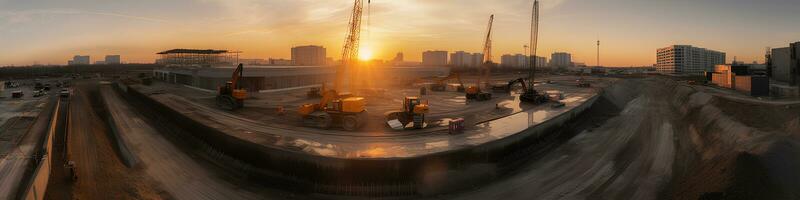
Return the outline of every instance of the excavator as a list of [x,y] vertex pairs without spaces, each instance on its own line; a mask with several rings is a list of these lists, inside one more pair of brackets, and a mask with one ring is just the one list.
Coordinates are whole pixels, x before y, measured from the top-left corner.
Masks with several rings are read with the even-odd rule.
[[398,120],[403,127],[413,122],[413,128],[418,129],[424,128],[424,124],[425,116],[429,111],[429,107],[427,103],[423,103],[418,97],[405,97],[403,103],[403,110],[401,111],[390,112],[386,117],[387,123],[391,124],[391,121]]
[[357,97],[345,94],[341,94],[333,89],[327,90],[323,84],[322,90],[322,97],[319,103],[315,104],[305,104],[300,107],[298,112],[303,119],[303,125],[323,129],[328,129],[337,126],[341,127],[346,130],[351,131],[357,130],[363,126],[366,119],[365,99],[362,97]]
[[218,93],[216,97],[216,105],[224,109],[233,111],[242,108],[244,104],[244,100],[247,95],[247,90],[241,87],[240,79],[242,78],[243,74],[243,64],[240,63],[237,68],[233,72],[231,80],[229,81],[223,86],[218,87]]
[[[348,67],[356,67],[358,55],[361,26],[361,17],[363,6],[363,0],[354,0],[354,8],[351,14],[349,25],[342,53],[342,59],[343,63],[337,67],[334,85],[334,89],[327,89],[324,84],[320,90],[321,96],[320,102],[315,104],[305,104],[301,106],[298,111],[303,120],[303,125],[324,129],[328,129],[334,126],[338,126],[348,131],[354,131],[360,129],[365,124],[367,113],[365,108],[366,104],[365,98],[351,95],[350,93],[341,93],[344,83],[344,74]],[[349,80],[349,85],[351,92],[353,89],[353,81]]]
[[521,85],[523,89],[523,93],[519,96],[521,101],[535,104],[542,104],[547,102],[548,98],[533,88],[528,87],[534,83],[527,84],[525,78],[520,78],[508,82],[507,88],[511,89],[512,88],[517,84]]
[[447,87],[446,81],[453,79],[455,79],[458,81],[459,85],[457,88],[458,93],[459,92],[464,92],[465,88],[459,74],[454,72],[451,72],[449,76],[436,80],[436,84],[435,82],[432,86],[431,84],[431,90],[434,91],[446,91],[446,85]]

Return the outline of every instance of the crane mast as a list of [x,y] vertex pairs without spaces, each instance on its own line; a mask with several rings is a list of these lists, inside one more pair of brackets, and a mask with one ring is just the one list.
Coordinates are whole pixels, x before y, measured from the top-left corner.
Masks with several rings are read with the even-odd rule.
[[530,35],[530,42],[529,46],[530,50],[529,60],[528,65],[529,63],[529,79],[530,81],[526,84],[530,84],[528,88],[534,88],[534,80],[535,72],[537,65],[536,59],[538,42],[538,32],[539,10],[539,4],[538,0],[535,0],[533,5],[532,12],[531,30]]
[[[483,68],[483,74],[482,78],[488,85],[490,81],[489,78],[491,71],[491,64],[493,63],[492,58],[492,38],[491,40],[492,33],[492,29],[494,17],[493,13],[490,17],[489,22],[487,28],[487,32],[486,37],[484,41],[483,56],[484,56],[483,61],[484,59]],[[479,84],[480,86],[480,82],[479,80]]]
[[[348,32],[345,39],[342,54],[342,64],[337,68],[334,87],[337,92],[342,92],[344,74],[347,69],[357,65],[361,27],[361,20],[363,8],[363,0],[355,0],[353,10],[349,21]],[[351,80],[349,83],[350,89],[353,89],[353,84]],[[354,71],[356,69],[349,69]]]

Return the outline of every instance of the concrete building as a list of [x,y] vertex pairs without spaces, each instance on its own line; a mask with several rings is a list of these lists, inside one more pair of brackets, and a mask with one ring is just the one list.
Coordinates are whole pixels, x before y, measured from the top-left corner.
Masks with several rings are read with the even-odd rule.
[[448,52],[446,51],[424,51],[422,55],[422,65],[429,66],[444,66],[448,64]]
[[451,54],[450,55],[450,60],[449,64],[456,67],[478,67],[482,65],[484,61],[484,55],[481,53],[471,53],[463,51],[458,51]]
[[713,71],[709,73],[711,78],[711,82],[717,86],[736,90],[747,93],[752,96],[766,96],[770,95],[770,87],[769,78],[764,75],[757,75],[751,74],[751,70],[749,65],[717,65]]
[[[268,90],[318,86],[324,83],[330,84],[334,81],[335,75],[335,67],[325,66],[247,66],[243,72],[243,86],[248,90],[252,92],[256,92]],[[218,86],[222,85],[231,78],[231,74],[235,68],[231,65],[226,67],[200,68],[177,68],[171,67],[153,70],[153,75],[156,79],[175,84],[185,85],[208,90],[215,90]],[[449,75],[449,67],[375,67],[380,70],[374,73],[382,75],[379,79],[384,83],[407,83],[419,78],[432,77],[439,77]]]
[[106,55],[104,61],[105,64],[121,64],[121,59],[120,55]]
[[[526,58],[530,58],[529,57],[521,54],[509,55],[511,54],[508,54],[501,56],[501,61],[500,66],[502,67],[519,68],[527,68],[530,61]],[[545,68],[547,64],[547,58],[543,57],[536,56],[536,68],[539,69]]]
[[713,71],[716,65],[725,64],[726,58],[726,53],[687,45],[674,45],[668,47],[657,49],[657,70],[661,73],[672,74],[699,75],[708,72]]
[[310,45],[308,46],[303,46],[293,47],[291,50],[291,58],[293,65],[300,66],[321,66],[326,65],[327,60],[326,49],[321,46],[316,46]]
[[788,47],[780,48],[776,48],[771,50],[770,60],[767,67],[770,71],[771,78],[777,81],[783,82],[788,84],[792,86],[796,86],[800,85],[800,42],[794,42]]
[[551,54],[550,66],[554,68],[565,69],[569,67],[573,66],[572,58],[570,53],[562,52],[555,52]]
[[68,61],[68,65],[87,65],[91,64],[90,56],[86,55],[88,56],[75,55],[72,60]]

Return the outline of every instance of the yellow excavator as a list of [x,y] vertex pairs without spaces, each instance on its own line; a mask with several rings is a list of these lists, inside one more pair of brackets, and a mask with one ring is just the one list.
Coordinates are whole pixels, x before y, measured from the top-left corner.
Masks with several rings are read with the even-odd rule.
[[363,126],[366,118],[365,99],[362,97],[357,97],[349,95],[341,95],[334,89],[327,90],[323,84],[322,90],[322,97],[319,103],[315,104],[305,104],[300,107],[298,112],[303,119],[303,124],[307,126],[324,129],[328,129],[335,126],[341,127],[346,130],[351,131],[357,130]]
[[247,90],[241,87],[240,79],[242,78],[243,74],[243,64],[240,63],[237,68],[233,72],[231,80],[229,81],[223,86],[218,87],[218,93],[216,97],[216,104],[217,106],[227,110],[236,110],[242,108],[244,104],[244,100],[247,95]]
[[[363,7],[363,0],[355,0],[353,9],[345,42],[342,53],[342,59],[343,63],[337,67],[334,85],[334,89],[326,89],[324,83],[320,91],[322,97],[319,103],[315,104],[307,104],[300,106],[298,112],[303,119],[304,125],[318,128],[327,129],[335,126],[339,126],[346,130],[351,131],[360,129],[365,123],[367,114],[365,108],[366,102],[365,98],[351,95],[348,93],[339,93],[343,87],[344,75],[347,67],[356,67],[358,55],[361,25],[361,15]],[[353,81],[350,79],[349,84],[350,90],[353,91]],[[352,72],[358,71],[354,69],[349,70]],[[358,75],[354,74],[350,78]]]
[[413,122],[413,128],[418,129],[424,128],[425,124],[425,116],[429,111],[429,107],[427,103],[423,103],[418,97],[405,97],[403,104],[403,110],[399,111],[391,112],[386,115],[387,123],[391,125],[391,121],[398,120],[403,127]]

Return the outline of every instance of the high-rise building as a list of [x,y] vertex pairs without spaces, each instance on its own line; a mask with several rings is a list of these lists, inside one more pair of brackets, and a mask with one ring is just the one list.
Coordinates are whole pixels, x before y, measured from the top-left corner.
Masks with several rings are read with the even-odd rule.
[[448,64],[448,52],[446,51],[424,51],[422,57],[422,64],[426,66],[443,66]]
[[88,56],[75,55],[72,60],[68,61],[68,64],[71,65],[87,65],[91,64],[90,60],[90,56],[86,55]]
[[463,51],[457,51],[451,54],[450,55],[450,64],[457,67],[478,67],[482,65],[484,61],[484,55],[481,53],[471,53]]
[[304,66],[321,66],[326,64],[326,49],[321,46],[316,46],[311,45],[307,46],[303,46],[293,47],[291,50],[291,59],[293,65]]
[[105,58],[104,63],[107,64],[121,64],[121,60],[120,55],[106,55]]
[[573,64],[571,56],[571,54],[564,52],[553,52],[551,56],[550,65],[554,68],[559,68],[563,69],[569,67],[571,67]]
[[[531,57],[520,54],[510,55],[511,54],[506,54],[501,57],[501,61],[500,66],[504,67],[519,68],[527,68],[530,61],[530,60],[526,59]],[[539,69],[546,67],[547,62],[547,58],[538,56],[536,56],[536,68]]]
[[687,45],[674,45],[668,47],[657,49],[657,62],[656,67],[658,72],[662,73],[679,74],[700,74],[713,71],[716,65],[725,64],[726,58],[726,53]]
[[771,50],[770,60],[768,63],[768,68],[773,79],[779,81],[787,83],[791,85],[800,85],[800,42],[794,42],[789,47],[779,48],[775,48]]

